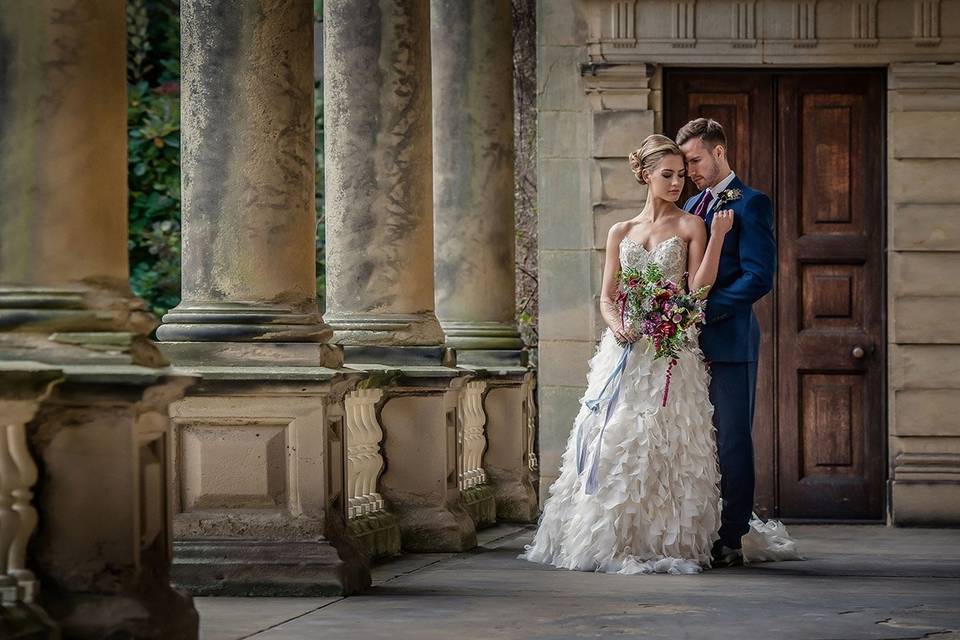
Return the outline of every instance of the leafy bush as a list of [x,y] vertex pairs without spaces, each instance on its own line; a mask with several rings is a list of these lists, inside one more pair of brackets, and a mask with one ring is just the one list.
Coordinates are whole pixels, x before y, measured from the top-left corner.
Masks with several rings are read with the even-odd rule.
[[130,279],[134,293],[147,301],[151,309],[159,316],[178,303],[180,295],[180,152],[179,55],[179,0],[129,0],[127,8],[128,50],[128,159]]

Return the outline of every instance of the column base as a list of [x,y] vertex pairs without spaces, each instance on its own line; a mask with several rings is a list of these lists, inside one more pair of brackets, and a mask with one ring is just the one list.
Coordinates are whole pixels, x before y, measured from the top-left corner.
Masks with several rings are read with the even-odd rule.
[[444,333],[433,311],[415,314],[397,314],[351,313],[329,311],[324,315],[324,319],[334,331],[332,341],[339,344],[348,345],[384,346],[389,345],[402,346],[441,345],[444,341]]
[[481,484],[462,491],[465,507],[477,529],[495,525],[497,521],[497,506],[493,488],[487,484]]
[[460,350],[520,351],[523,347],[523,343],[515,324],[511,323],[468,321],[458,321],[442,320],[441,325],[445,335],[447,344]]
[[380,511],[349,519],[347,530],[347,535],[365,550],[369,558],[379,558],[397,555],[401,552],[401,536],[398,521],[394,515],[386,511]]
[[345,595],[369,585],[368,559],[344,531],[343,511],[344,438],[343,397],[362,377],[342,370],[312,367],[234,367],[184,368],[204,377],[191,393],[171,407],[173,451],[174,581],[196,595],[286,596]]
[[158,340],[165,342],[320,342],[328,342],[334,333],[315,311],[303,312],[290,307],[264,304],[219,302],[189,302],[182,303],[163,316],[162,323],[156,333]]
[[102,286],[74,287],[0,286],[0,331],[7,332],[48,334],[58,332],[119,332],[126,331],[146,335],[155,327],[157,321],[147,310],[144,302],[134,297],[124,281],[123,283],[108,283]]
[[341,347],[329,343],[309,342],[288,342],[266,343],[236,342],[210,342],[166,342],[158,343],[160,350],[167,358],[178,366],[189,367],[235,367],[239,365],[256,366],[308,367],[340,368],[343,364],[344,356]]
[[416,499],[411,500],[385,489],[384,495],[399,520],[401,535],[401,546],[404,552],[413,553],[445,553],[466,551],[477,546],[476,527],[472,518],[461,502],[444,505],[418,505]]
[[43,604],[60,625],[64,638],[83,640],[101,640],[105,638],[134,638],[146,640],[198,640],[199,617],[191,596],[168,588],[163,594],[74,594],[61,598],[59,593],[49,593],[43,600]]
[[525,470],[519,472],[509,470],[499,469],[488,464],[485,469],[490,479],[496,506],[496,519],[500,522],[520,523],[527,524],[537,522],[539,517],[539,505],[537,495],[530,477],[532,472]]
[[58,640],[61,636],[59,628],[44,611],[35,605],[20,602],[12,604],[6,604],[0,607],[0,636],[6,640]]
[[366,345],[343,345],[344,362],[348,365],[370,364],[401,367],[406,366],[435,366],[454,367],[457,363],[457,355],[455,351],[442,346],[388,346]]
[[341,557],[341,552],[327,540],[299,541],[227,540],[196,539],[175,541],[172,577],[173,583],[197,596],[315,597],[351,594],[369,586],[369,573],[365,563]]
[[465,349],[458,347],[456,349],[458,366],[495,368],[500,367],[527,367],[529,360],[527,351],[511,349],[498,350],[490,349]]

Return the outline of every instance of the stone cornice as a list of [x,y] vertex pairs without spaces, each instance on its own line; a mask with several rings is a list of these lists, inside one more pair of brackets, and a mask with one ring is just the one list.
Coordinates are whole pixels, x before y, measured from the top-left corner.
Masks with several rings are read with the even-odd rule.
[[594,63],[623,63],[636,62],[711,65],[746,65],[769,64],[814,65],[822,64],[867,65],[886,64],[893,61],[950,61],[960,57],[960,30],[941,21],[941,0],[858,0],[854,2],[832,2],[813,0],[685,0],[638,2],[618,0],[594,1],[586,4],[589,15],[590,32],[587,41],[590,60]]

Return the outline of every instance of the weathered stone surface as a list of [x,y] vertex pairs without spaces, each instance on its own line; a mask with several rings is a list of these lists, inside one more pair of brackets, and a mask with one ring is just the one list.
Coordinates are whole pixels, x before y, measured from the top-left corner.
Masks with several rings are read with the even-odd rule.
[[540,341],[539,346],[541,360],[545,349],[549,348],[545,342],[552,340],[578,340],[592,333],[590,305],[592,297],[591,286],[591,252],[587,250],[579,251],[540,251],[540,272],[558,274],[551,278],[542,278],[540,294]]
[[165,316],[157,337],[166,341],[269,342],[326,341],[333,333],[320,319],[316,303],[315,242],[313,51],[312,9],[308,3],[272,3],[264,7],[260,1],[186,0],[182,5],[183,44],[182,81],[183,264],[182,303]]
[[483,460],[484,468],[490,479],[496,502],[496,519],[502,522],[534,522],[539,513],[536,491],[533,482],[536,472],[531,468],[537,417],[533,395],[534,373],[519,376],[487,378],[490,389],[483,400],[487,421],[485,427],[488,443]]
[[429,0],[378,1],[361,5],[347,0],[337,0],[324,3],[324,73],[327,287],[326,321],[336,329],[336,341],[343,344],[441,344],[444,337],[434,314],[430,31]]
[[960,345],[902,345],[890,344],[888,348],[889,363],[888,372],[890,386],[894,389],[960,389]]
[[[253,367],[202,368],[204,379],[189,396],[170,407],[173,424],[173,502],[175,545],[174,582],[196,593],[232,595],[313,595],[346,594],[363,588],[370,582],[366,559],[347,534],[342,510],[345,449],[342,397],[363,376],[322,368],[293,367],[280,370]],[[302,553],[306,554],[299,565],[295,559]]]
[[588,125],[582,113],[575,111],[557,111],[542,111],[538,116],[538,136],[539,140],[538,153],[541,159],[554,158],[579,158],[582,154],[582,149],[588,145]]
[[[589,194],[588,190],[589,170],[587,162],[580,160],[543,158],[539,162],[538,177],[539,185],[538,192],[539,222],[538,233],[539,249],[543,251],[560,249],[575,250],[587,247],[593,230],[592,220],[589,211]],[[541,279],[548,282],[553,275],[543,271],[541,266]]]
[[538,72],[537,77],[539,115],[549,111],[580,111],[584,108],[586,101],[582,91],[578,70],[584,54],[584,48],[577,46],[539,46],[538,51]]
[[947,297],[960,295],[960,278],[952,277],[952,274],[960,273],[960,252],[895,252],[890,255],[888,272],[889,276],[889,288],[893,297],[926,296]]
[[431,5],[431,39],[433,115],[433,186],[436,311],[449,344],[465,350],[477,348],[519,349],[522,345],[515,323],[515,284],[513,98],[512,55],[511,6],[509,0],[493,0],[481,3],[463,3],[435,0]]
[[946,204],[899,204],[889,206],[891,220],[890,224],[892,249],[899,251],[960,251],[960,214],[956,205]]
[[626,111],[615,111],[606,110],[593,113],[593,155],[597,157],[626,159],[629,154],[639,147],[643,140],[654,132],[654,112],[650,110]]
[[939,297],[929,296],[912,296],[894,299],[890,310],[891,320],[890,334],[892,339],[899,343],[926,343],[955,344],[960,343],[960,325],[954,320],[960,312],[960,296]]
[[0,25],[5,70],[0,80],[0,191],[5,195],[0,201],[0,271],[4,285],[102,287],[121,297],[129,297],[126,208],[126,138],[125,13],[121,5],[101,6],[95,1],[52,0],[46,3],[4,3]]
[[34,499],[41,523],[31,547],[31,563],[41,583],[50,587],[42,594],[42,604],[69,637],[94,639],[120,633],[140,638],[196,638],[197,618],[190,597],[169,588],[170,544],[167,494],[168,404],[182,394],[190,379],[164,371],[133,368],[128,372],[112,366],[89,367],[64,367],[66,379],[44,403],[27,430],[41,472]]
[[382,452],[386,466],[378,488],[386,501],[389,511],[397,516],[400,527],[402,548],[406,551],[463,551],[476,545],[476,528],[464,505],[457,478],[457,435],[458,429],[457,406],[460,389],[466,380],[461,371],[437,368],[415,371],[404,366],[402,376],[385,389],[385,399],[379,413],[379,420],[384,433]]
[[953,179],[960,170],[960,159],[913,159],[899,160],[893,159],[888,163],[889,171],[888,181],[889,185],[889,198],[892,203],[928,203],[935,204],[960,202],[960,182]]
[[540,362],[542,369],[540,380],[542,384],[550,386],[560,386],[579,387],[585,385],[590,358],[594,355],[597,346],[591,341],[549,341],[546,345],[542,345],[540,353]]
[[960,412],[960,394],[954,389],[915,389],[913,390],[894,390],[891,402],[893,409],[893,422],[891,426],[891,435],[902,436],[929,436],[960,437],[960,423],[956,420]]
[[894,112],[890,114],[889,126],[892,157],[900,159],[909,158],[960,158],[960,140],[946,133],[960,129],[960,111],[910,111],[908,112]]

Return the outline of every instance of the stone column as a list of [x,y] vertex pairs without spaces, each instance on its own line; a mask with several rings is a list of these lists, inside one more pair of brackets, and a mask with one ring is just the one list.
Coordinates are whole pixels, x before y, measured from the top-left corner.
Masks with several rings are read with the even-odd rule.
[[320,318],[316,300],[316,253],[313,4],[304,0],[181,0],[182,64],[183,303],[164,317],[158,336],[174,363],[203,376],[204,381],[173,407],[174,581],[198,595],[312,596],[349,593],[370,584],[366,557],[347,539],[343,490],[343,397],[363,376],[342,371],[342,351],[328,342],[333,332]]
[[515,362],[522,346],[515,320],[515,230],[514,213],[512,26],[510,0],[462,2],[455,0],[432,0],[431,7],[433,122],[436,309],[448,344],[457,348],[459,363],[489,361],[489,355],[512,355]]
[[324,67],[327,293],[326,321],[335,329],[335,341],[345,345],[441,345],[444,336],[434,313],[430,47],[429,0],[385,0],[359,3],[348,0],[330,0],[324,4]]
[[[6,355],[42,333],[44,342],[50,331],[148,331],[154,322],[129,291],[127,247],[125,20],[122,6],[101,7],[96,1],[62,2],[54,0],[44,3],[5,3],[0,11],[0,50],[4,51],[0,90],[0,289],[0,330],[17,332],[0,337],[0,347]],[[41,358],[34,346],[28,349],[33,360]]]
[[376,487],[387,511],[397,516],[402,548],[412,551],[461,551],[476,545],[476,532],[457,483],[459,423],[456,404],[466,379],[464,372],[449,366],[456,358],[443,346],[444,335],[434,313],[430,18],[430,0],[324,1],[324,72],[327,286],[326,321],[334,328],[334,340],[342,345],[347,366],[375,376],[390,375],[378,414],[382,425],[384,470]]
[[338,365],[336,351],[317,347],[333,334],[318,314],[316,299],[316,244],[312,10],[310,2],[271,0],[189,0],[182,3],[182,294],[182,303],[165,316],[157,335],[162,341],[176,343],[164,349],[180,364],[209,364],[215,359],[230,364],[281,359],[287,364]]
[[[60,627],[65,638],[129,637],[195,640],[199,622],[190,597],[170,588],[169,517],[167,494],[169,403],[181,395],[191,380],[168,369],[162,356],[146,335],[156,323],[129,291],[127,254],[126,123],[126,20],[124,3],[95,0],[47,0],[41,3],[13,2],[0,7],[0,195],[0,359],[3,363],[0,426],[7,437],[2,484],[15,501],[2,520],[19,522],[9,558],[10,575],[16,575],[24,600],[34,597]],[[24,412],[14,379],[30,381],[49,374],[61,380],[55,389],[29,397],[29,410]],[[55,373],[34,361],[55,365]],[[21,403],[20,417],[10,403]]]

